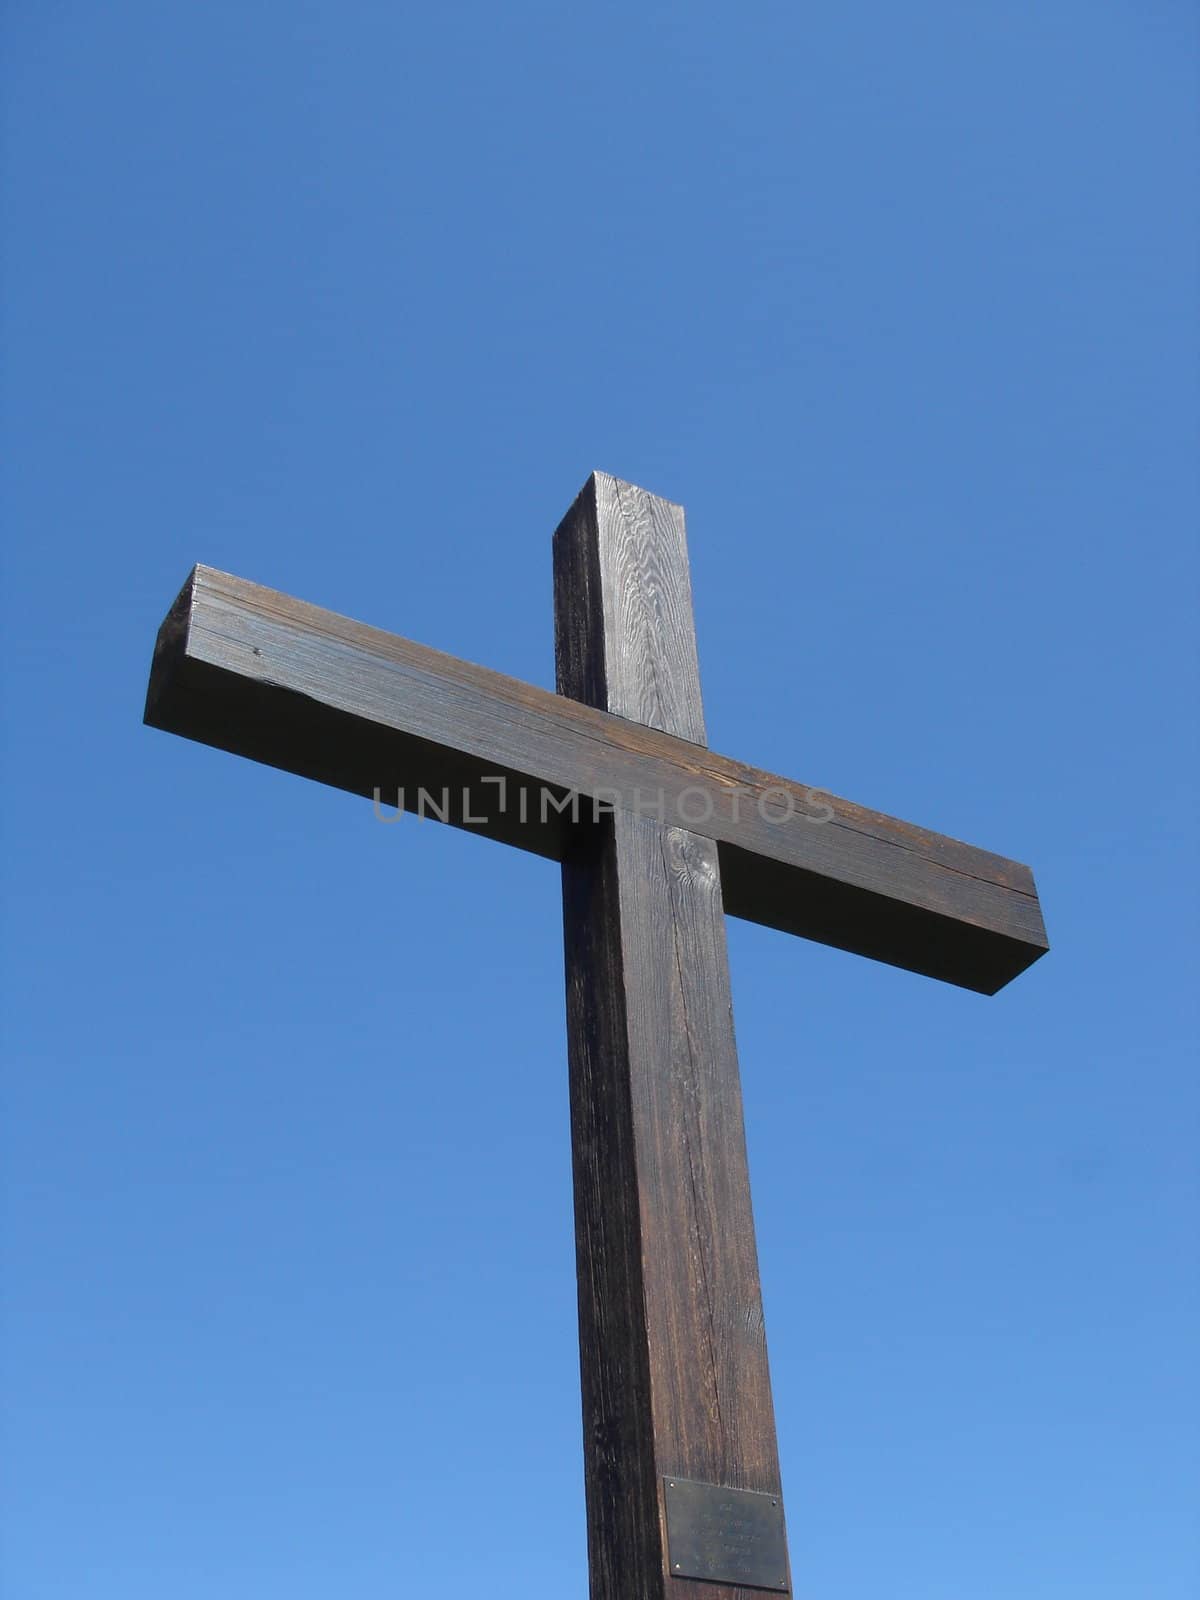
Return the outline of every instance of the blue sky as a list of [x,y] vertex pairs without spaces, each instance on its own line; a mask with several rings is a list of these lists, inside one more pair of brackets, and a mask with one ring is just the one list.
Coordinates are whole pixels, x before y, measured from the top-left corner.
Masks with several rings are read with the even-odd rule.
[[193,562],[202,560],[535,682],[553,684],[549,535],[595,466],[686,503],[710,743],[722,751],[1034,865],[1054,950],[993,1001],[740,923],[729,924],[735,1003],[796,1592],[813,1600],[1191,1600],[1197,1589],[1195,794],[1197,431],[1196,12],[1181,0],[810,5],[404,6],[314,3],[12,5],[5,20],[5,1194],[6,1595],[15,1600],[320,1600],[444,1589],[502,1597],[586,1595],[558,882],[553,866],[432,824],[380,827],[368,804],[140,726],[154,629]]

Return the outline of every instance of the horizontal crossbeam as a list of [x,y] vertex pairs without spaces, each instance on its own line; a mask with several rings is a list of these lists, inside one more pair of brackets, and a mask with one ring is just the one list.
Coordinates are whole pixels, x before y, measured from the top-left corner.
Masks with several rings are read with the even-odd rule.
[[1033,879],[1028,867],[714,754],[705,747],[530,685],[207,567],[197,566],[159,631],[146,706],[146,723],[367,797],[438,818],[560,861],[572,832],[587,825],[597,806],[639,812],[716,841],[727,912],[984,993],[994,993],[1045,952],[1047,943]]

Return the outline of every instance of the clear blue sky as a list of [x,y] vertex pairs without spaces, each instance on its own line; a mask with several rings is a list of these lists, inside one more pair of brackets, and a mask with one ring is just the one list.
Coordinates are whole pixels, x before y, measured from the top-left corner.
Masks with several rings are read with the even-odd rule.
[[824,1600],[1194,1600],[1197,1590],[1195,823],[1198,15],[1186,0],[643,5],[12,3],[7,9],[4,337],[6,700],[6,1600],[383,1600],[419,1592],[583,1600],[586,1587],[558,885],[553,866],[432,824],[380,827],[366,803],[140,726],[154,629],[193,562],[208,562],[527,679],[552,684],[550,534],[589,470],[599,466],[687,504],[709,735],[715,748],[1034,864],[1054,950],[993,1001],[735,922],[730,927],[735,1003],[797,1596]]

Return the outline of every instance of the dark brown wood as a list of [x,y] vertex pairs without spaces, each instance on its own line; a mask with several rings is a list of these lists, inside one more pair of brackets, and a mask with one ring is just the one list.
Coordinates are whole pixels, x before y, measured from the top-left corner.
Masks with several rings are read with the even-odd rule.
[[[991,994],[1048,947],[1029,868],[717,755],[706,749],[682,509],[603,474],[593,475],[555,536],[556,695],[204,567],[197,567],[160,629],[147,697],[146,723],[390,804],[399,804],[562,862],[589,1540],[593,1600],[755,1600],[760,1590],[671,1575],[665,1540],[663,1478],[781,1497],[732,1020],[724,925],[725,911]],[[748,1572],[708,1546],[688,1559],[720,1562],[720,1579]]]
[[[663,1480],[667,1475],[778,1496],[781,1491],[750,1195],[716,845],[707,837],[621,809],[567,858],[563,875],[589,1554],[592,1600],[751,1600],[762,1591],[672,1576],[664,1546]],[[611,714],[653,716],[661,728],[704,738],[681,509],[614,480],[596,477],[573,507],[555,539],[556,642],[560,693],[585,695]]]
[[[160,630],[144,715],[150,724],[393,805],[399,788],[410,811],[427,795],[450,794],[447,821],[561,861],[571,834],[570,814],[557,811],[570,794],[621,803],[717,843],[727,912],[986,993],[996,992],[1048,948],[1029,868],[705,750],[698,700],[688,739],[487,670],[210,568],[197,566]],[[646,613],[642,636],[649,648],[689,599],[682,585],[676,595],[663,588],[656,613]],[[676,709],[661,674],[644,687],[640,708],[661,720]],[[597,502],[584,495],[581,514],[594,515]]]
[[556,680],[559,694],[702,745],[706,743],[683,508],[603,473],[593,473],[556,532],[554,542]]

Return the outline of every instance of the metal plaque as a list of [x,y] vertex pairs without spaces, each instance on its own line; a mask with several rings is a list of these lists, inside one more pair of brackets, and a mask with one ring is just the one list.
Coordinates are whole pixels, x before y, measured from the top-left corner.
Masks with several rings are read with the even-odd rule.
[[664,1482],[668,1543],[668,1569],[673,1576],[786,1592],[789,1588],[784,1516],[779,1496],[666,1477]]

